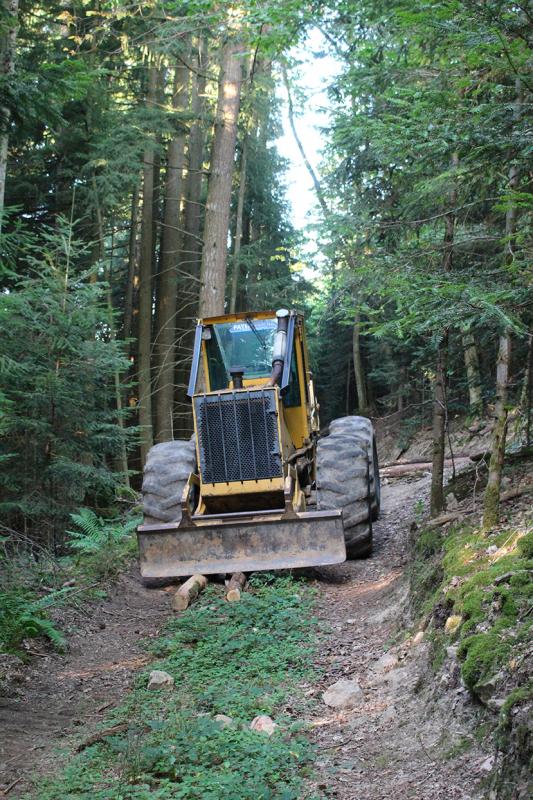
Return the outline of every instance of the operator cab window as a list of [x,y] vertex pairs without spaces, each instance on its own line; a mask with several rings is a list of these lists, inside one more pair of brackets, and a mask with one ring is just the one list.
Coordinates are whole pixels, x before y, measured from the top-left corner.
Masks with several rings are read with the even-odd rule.
[[229,388],[231,379],[229,370],[233,367],[242,367],[244,380],[270,377],[272,369],[272,356],[274,339],[277,328],[277,321],[275,317],[264,319],[248,319],[216,324],[209,326],[210,336],[204,336],[211,388],[215,391]]

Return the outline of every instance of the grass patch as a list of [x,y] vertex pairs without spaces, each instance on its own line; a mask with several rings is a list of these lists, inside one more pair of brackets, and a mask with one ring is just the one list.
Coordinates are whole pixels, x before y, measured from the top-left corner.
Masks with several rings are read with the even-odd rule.
[[[128,729],[86,749],[74,757],[59,777],[39,785],[38,800],[78,799],[110,800],[186,798],[190,800],[297,800],[306,796],[302,785],[311,768],[311,749],[301,730],[284,711],[288,699],[294,696],[300,679],[313,677],[312,657],[318,625],[312,615],[313,592],[291,578],[253,577],[250,589],[237,604],[226,604],[219,588],[210,586],[199,602],[170,622],[160,639],[149,648],[158,659],[139,675],[136,685],[126,702],[109,717],[105,727],[120,722]],[[150,692],[146,688],[149,671],[154,668],[166,670],[176,679],[173,691]],[[279,726],[271,738],[248,729],[252,718],[261,713],[271,714]],[[213,717],[219,712],[233,717],[233,726],[224,728]]]

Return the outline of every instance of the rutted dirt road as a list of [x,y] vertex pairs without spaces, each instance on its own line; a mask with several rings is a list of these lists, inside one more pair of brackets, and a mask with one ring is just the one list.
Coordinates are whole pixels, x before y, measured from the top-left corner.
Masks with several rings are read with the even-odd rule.
[[[375,525],[375,553],[370,559],[322,569],[319,584],[321,598],[319,616],[330,632],[323,636],[317,664],[325,672],[319,686],[304,687],[311,699],[312,736],[317,747],[318,782],[313,786],[315,794],[346,800],[405,800],[474,800],[483,796],[474,786],[483,773],[487,753],[480,753],[475,742],[464,754],[450,758],[466,739],[472,740],[467,698],[460,688],[434,699],[427,682],[428,646],[425,640],[392,646],[406,608],[407,586],[404,573],[407,563],[407,541],[415,502],[428,492],[428,476],[412,481],[403,478],[384,487],[382,518]],[[166,592],[142,589],[135,574],[123,575],[108,599],[84,617],[80,611],[67,657],[51,654],[35,658],[32,667],[23,671],[22,682],[13,684],[9,697],[0,699],[0,797],[9,786],[9,797],[15,797],[29,788],[29,774],[54,769],[66,757],[82,731],[85,737],[125,695],[137,671],[148,659],[141,642],[158,634],[168,615],[170,597]],[[320,700],[323,690],[342,677],[358,681],[364,693],[359,707],[337,714]]]
[[[374,529],[374,554],[371,559],[347,563],[339,567],[324,569],[321,584],[321,619],[332,632],[324,639],[319,658],[325,677],[313,693],[319,699],[324,689],[342,678],[358,681],[364,693],[361,704],[352,710],[336,713],[321,702],[315,703],[311,720],[314,740],[319,751],[318,766],[321,778],[315,787],[326,796],[346,800],[405,800],[472,800],[484,796],[475,786],[483,775],[488,754],[479,751],[473,738],[472,717],[466,691],[460,687],[450,692],[433,691],[430,681],[429,646],[420,634],[393,646],[393,640],[400,628],[410,626],[406,614],[408,597],[406,576],[408,537],[416,501],[427,496],[430,480],[427,475],[414,481],[402,480],[383,487],[382,514]],[[457,756],[466,740],[470,745],[467,752]]]

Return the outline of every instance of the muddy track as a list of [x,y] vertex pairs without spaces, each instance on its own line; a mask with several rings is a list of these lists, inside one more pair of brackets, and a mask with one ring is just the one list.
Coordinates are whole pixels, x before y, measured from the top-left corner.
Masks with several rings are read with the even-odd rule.
[[[408,531],[413,518],[413,504],[428,491],[428,476],[412,481],[403,478],[384,487],[382,518],[375,525],[375,550],[372,558],[321,570],[319,582],[320,598],[319,616],[328,632],[323,635],[316,665],[324,673],[319,685],[304,687],[312,709],[306,715],[317,750],[318,781],[312,788],[318,795],[346,800],[380,800],[385,798],[427,800],[477,799],[482,796],[474,787],[482,773],[481,765],[487,755],[471,747],[465,755],[445,759],[465,734],[470,737],[467,697],[461,692],[434,702],[428,687],[428,645],[424,642],[391,646],[405,613],[407,598],[406,572]],[[0,792],[10,785],[9,797],[16,797],[30,787],[29,775],[50,772],[66,759],[80,736],[87,737],[129,690],[138,669],[149,661],[142,642],[158,635],[169,614],[169,594],[163,591],[143,589],[134,571],[121,577],[108,600],[91,609],[86,617],[81,610],[74,621],[77,629],[70,637],[68,656],[50,655],[38,656],[8,697],[0,698]],[[347,712],[335,713],[320,700],[323,690],[342,677],[357,680],[365,693],[360,706]]]

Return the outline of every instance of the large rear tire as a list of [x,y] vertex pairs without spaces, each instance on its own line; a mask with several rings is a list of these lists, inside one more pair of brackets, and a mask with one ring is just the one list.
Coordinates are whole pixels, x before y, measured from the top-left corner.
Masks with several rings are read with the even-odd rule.
[[148,454],[144,470],[142,489],[144,524],[156,524],[160,522],[180,522],[182,514],[181,501],[184,488],[191,472],[195,472],[196,456],[194,440],[177,440],[161,443],[152,447]]
[[380,488],[376,446],[372,423],[366,417],[348,416],[331,421],[329,435],[319,440],[317,452],[317,488],[318,504],[320,509],[342,509],[343,515],[347,555],[349,559],[369,556],[372,551],[372,521],[379,517],[380,505]]

